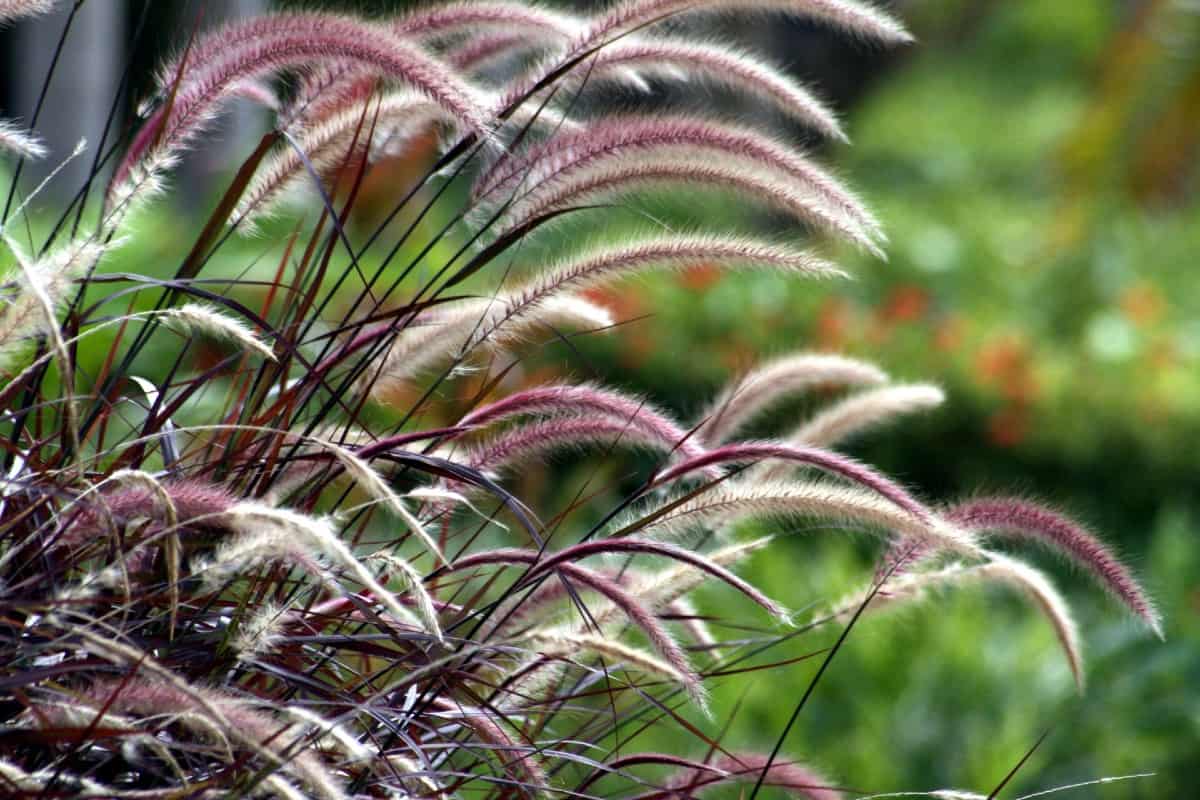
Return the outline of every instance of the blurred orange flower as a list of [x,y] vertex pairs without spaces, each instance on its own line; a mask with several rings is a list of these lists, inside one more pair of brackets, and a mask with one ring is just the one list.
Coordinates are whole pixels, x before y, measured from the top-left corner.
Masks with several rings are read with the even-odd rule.
[[1143,281],[1134,284],[1123,291],[1119,299],[1119,304],[1124,314],[1129,321],[1139,326],[1146,326],[1151,325],[1161,320],[1166,309],[1166,301],[1161,290],[1156,285]]

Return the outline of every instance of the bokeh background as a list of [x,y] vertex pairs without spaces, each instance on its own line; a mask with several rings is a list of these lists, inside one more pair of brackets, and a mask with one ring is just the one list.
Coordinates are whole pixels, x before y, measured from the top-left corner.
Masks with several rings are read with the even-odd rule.
[[[1160,601],[1166,619],[1167,641],[1152,639],[1095,589],[1049,560],[1044,565],[1065,583],[1084,630],[1090,687],[1079,697],[1044,621],[1004,593],[958,590],[913,609],[865,619],[849,639],[789,738],[787,750],[866,792],[958,787],[988,793],[1046,730],[1047,738],[1006,791],[1006,797],[1104,776],[1154,772],[1154,777],[1082,789],[1081,797],[1193,797],[1200,768],[1200,282],[1200,5],[1186,0],[912,0],[892,3],[920,40],[906,51],[883,53],[804,25],[761,19],[721,32],[771,53],[829,96],[844,117],[853,146],[812,145],[871,202],[891,238],[886,264],[850,251],[836,253],[856,279],[843,284],[791,284],[768,276],[730,277],[702,268],[605,294],[624,324],[612,335],[549,345],[514,374],[528,382],[564,372],[636,388],[684,414],[696,413],[724,381],[766,356],[802,348],[834,350],[871,358],[899,378],[939,382],[951,398],[943,409],[855,441],[850,450],[937,499],[1000,491],[1032,495],[1067,509],[1115,542]],[[97,143],[111,108],[120,115],[147,86],[163,45],[183,42],[193,22],[269,8],[263,0],[146,3],[89,0],[76,15],[40,125],[61,157],[82,134]],[[224,177],[253,146],[262,117],[241,108],[185,167],[166,210],[147,220],[113,269],[166,271],[212,207]],[[795,531],[748,569],[771,593],[800,610],[834,600],[869,576],[875,549],[868,543]],[[740,746],[771,747],[816,666],[813,660],[717,684],[715,731],[732,716],[726,739]],[[66,13],[0,33],[0,110],[29,120]],[[726,202],[665,197],[648,197],[601,235],[620,235],[621,226],[746,213]],[[565,482],[595,476],[596,463],[581,458],[523,479],[525,492],[552,498]],[[393,188],[417,170],[404,162],[380,165],[362,211],[386,208]],[[260,238],[224,248],[216,261],[234,271],[273,247],[270,228]],[[820,630],[773,649],[762,661],[792,658],[830,645],[838,631]],[[48,210],[78,187],[68,168],[38,201]],[[628,103],[680,103],[666,87]],[[713,614],[738,616],[725,594],[711,597]],[[712,91],[703,100],[738,107],[739,99]],[[374,12],[389,4],[358,2],[351,7]],[[785,235],[774,219],[750,222]],[[797,404],[771,424],[805,411]]]

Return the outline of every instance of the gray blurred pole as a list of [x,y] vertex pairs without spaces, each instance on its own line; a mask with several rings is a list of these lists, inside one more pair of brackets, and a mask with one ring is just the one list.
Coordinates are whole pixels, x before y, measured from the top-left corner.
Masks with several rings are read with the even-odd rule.
[[[72,152],[81,138],[87,138],[89,150],[64,168],[46,190],[59,199],[74,194],[85,182],[119,84],[125,56],[125,0],[88,0],[77,10],[35,129],[51,149],[51,156],[43,161],[27,163],[25,175],[39,180]],[[11,78],[15,83],[14,111],[27,126],[31,122],[40,92],[73,3],[60,1],[57,11],[47,16],[22,22],[15,48],[16,58]]]

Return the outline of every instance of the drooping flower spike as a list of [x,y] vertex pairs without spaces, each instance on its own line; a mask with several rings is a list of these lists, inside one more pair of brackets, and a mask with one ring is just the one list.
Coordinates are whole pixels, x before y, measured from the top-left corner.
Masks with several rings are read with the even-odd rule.
[[744,426],[773,405],[793,395],[820,387],[871,386],[885,382],[888,376],[875,365],[833,354],[819,353],[795,353],[763,363],[726,387],[698,418],[697,433],[702,440],[714,444],[726,443]]
[[874,8],[857,0],[720,0],[698,3],[693,0],[628,0],[615,4],[588,24],[584,32],[577,36],[563,51],[548,58],[513,86],[498,105],[498,109],[508,109],[525,98],[545,77],[582,61],[581,69],[587,69],[587,56],[610,42],[617,41],[635,31],[688,14],[718,13],[742,11],[769,12],[815,20],[870,39],[893,44],[911,42],[911,37],[898,22]]
[[664,412],[645,400],[600,387],[586,384],[555,384],[525,390],[475,409],[462,417],[457,424],[461,426],[483,427],[523,415],[586,417],[599,414],[637,429],[657,442],[669,444],[686,457],[698,457],[703,451],[690,434]]
[[0,153],[10,153],[21,157],[39,159],[45,157],[48,152],[45,146],[38,137],[22,129],[15,124],[6,120],[0,119]]
[[868,4],[857,0],[716,0],[699,4],[692,0],[626,0],[617,4],[592,24],[582,38],[582,43],[591,44],[627,30],[681,14],[702,13],[717,13],[746,10],[758,13],[772,12],[801,17],[828,24],[857,35],[895,44],[911,41],[911,37],[897,21]]
[[[233,86],[288,68],[310,66],[315,62],[341,62],[363,67],[386,79],[407,85],[438,103],[466,129],[487,136],[491,121],[477,92],[446,65],[381,26],[349,18],[323,14],[300,14],[269,17],[240,23],[206,34],[197,51],[220,50],[213,61],[189,72],[186,60],[180,62],[180,74],[172,77],[172,92],[161,108],[146,121],[117,170],[113,185],[121,186],[140,164],[153,172],[172,162],[176,154],[193,140],[214,115]],[[253,32],[249,35],[239,32],[239,26],[248,26]]]
[[0,25],[25,17],[35,16],[47,13],[53,8],[56,0],[0,0]]
[[993,552],[986,552],[984,562],[969,565],[956,563],[942,568],[918,571],[893,569],[876,575],[871,585],[836,604],[833,615],[845,618],[853,614],[866,602],[868,611],[879,610],[922,599],[928,592],[951,586],[995,583],[1009,586],[1022,592],[1036,605],[1053,628],[1078,689],[1081,693],[1086,683],[1080,634],[1068,604],[1045,574],[1022,561]]
[[438,123],[452,119],[441,105],[413,91],[394,91],[375,97],[365,97],[362,103],[333,114],[293,136],[293,144],[274,153],[259,169],[231,217],[233,223],[250,222],[271,212],[276,202],[290,190],[307,186],[311,179],[307,170],[310,165],[317,170],[319,177],[325,178],[360,154],[374,161],[384,152],[402,146]]
[[682,186],[699,189],[724,191],[771,210],[791,216],[799,223],[821,232],[848,238],[870,246],[861,233],[809,192],[799,190],[789,181],[779,179],[760,170],[733,163],[715,163],[696,154],[685,152],[681,155],[659,155],[609,159],[609,163],[577,171],[564,179],[521,187],[502,217],[504,232],[516,230],[556,211],[605,204],[631,197],[642,191]]
[[610,79],[631,81],[630,75],[652,74],[690,79],[700,77],[770,103],[779,111],[831,139],[846,141],[846,136],[834,114],[823,102],[781,70],[750,54],[723,45],[675,40],[648,40],[642,41],[622,41],[604,48],[588,61],[586,72],[578,70],[571,74],[576,80],[594,82]]
[[702,769],[694,768],[684,770],[668,778],[664,787],[673,796],[697,796],[709,789],[719,789],[729,783],[753,783],[761,777],[763,785],[779,787],[805,800],[841,800],[843,794],[834,788],[831,781],[809,767],[786,759],[772,761],[766,756],[756,753],[735,753],[716,757]]
[[940,388],[929,384],[911,384],[886,386],[854,394],[823,410],[784,438],[791,443],[825,447],[836,445],[863,431],[889,422],[896,417],[936,408],[944,402],[945,396]]
[[824,523],[837,529],[861,530],[879,533],[887,537],[906,537],[932,553],[947,551],[976,557],[981,553],[973,535],[937,518],[923,519],[874,491],[822,482],[776,482],[753,484],[734,481],[707,488],[693,496],[666,503],[659,502],[636,508],[615,525],[619,528],[636,527],[643,535],[655,538],[678,538],[692,531],[718,529],[745,519],[759,518],[779,520],[806,519]]
[[1151,628],[1158,637],[1163,638],[1162,620],[1149,597],[1136,579],[1108,548],[1081,524],[1045,506],[1015,497],[976,498],[952,506],[944,512],[947,519],[983,534],[990,533],[995,537],[1037,543],[1070,560],[1072,564],[1083,570]]
[[493,203],[504,203],[508,198],[504,192],[521,192],[523,187],[551,185],[582,169],[592,169],[642,156],[660,157],[698,154],[728,160],[749,170],[766,170],[779,179],[790,178],[797,192],[822,204],[830,219],[840,223],[839,234],[870,250],[878,250],[879,226],[876,220],[846,187],[806,157],[768,135],[747,127],[684,116],[668,117],[622,116],[601,119],[580,130],[565,131],[532,147],[525,154],[501,158],[476,181],[472,197]]
[[665,484],[709,466],[767,459],[777,459],[815,468],[847,480],[875,492],[923,522],[930,522],[936,517],[932,511],[898,484],[864,465],[834,452],[811,447],[799,447],[773,442],[740,442],[713,449],[700,456],[667,468],[655,476],[655,484]]

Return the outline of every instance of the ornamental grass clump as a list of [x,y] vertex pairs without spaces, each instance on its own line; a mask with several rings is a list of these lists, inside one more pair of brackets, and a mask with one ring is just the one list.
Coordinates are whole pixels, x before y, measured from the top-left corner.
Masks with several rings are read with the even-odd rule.
[[[944,402],[938,387],[895,383],[878,366],[828,353],[802,352],[774,359],[732,383],[689,421],[636,394],[569,379],[522,386],[513,379],[531,345],[601,334],[623,322],[592,292],[649,272],[707,266],[825,280],[842,274],[821,248],[831,240],[881,253],[881,227],[852,191],[786,137],[722,118],[718,109],[661,115],[612,108],[597,87],[645,88],[650,80],[717,82],[782,111],[820,137],[845,138],[832,110],[773,64],[730,43],[696,38],[674,22],[701,13],[797,15],[881,46],[909,40],[899,22],[858,0],[624,1],[583,17],[524,4],[467,0],[381,20],[313,12],[264,16],[196,32],[161,71],[157,89],[43,242],[27,242],[28,204],[9,203],[2,233],[7,276],[0,305],[4,480],[0,488],[1,794],[52,797],[624,797],[645,800],[775,787],[805,798],[836,799],[854,779],[805,766],[821,752],[734,752],[721,745],[707,680],[736,674],[751,651],[745,640],[725,641],[690,599],[701,585],[749,599],[761,615],[749,623],[784,640],[803,621],[737,572],[771,537],[745,538],[744,520],[802,520],[838,535],[859,530],[880,539],[880,569],[864,590],[803,624],[830,627],[943,586],[986,581],[1019,589],[1050,622],[1082,687],[1081,636],[1050,579],[993,542],[1035,543],[1064,555],[1157,633],[1162,625],[1145,591],[1097,537],[1052,510],[1013,497],[938,504],[835,449],[847,438]],[[114,252],[170,198],[173,166],[206,143],[211,123],[233,97],[261,104],[275,121],[170,274],[104,271]],[[728,194],[789,216],[788,241],[708,228],[622,233],[555,255],[548,232],[577,219],[601,232],[621,202],[647,189],[680,186]],[[567,450],[641,470],[617,505],[582,513],[589,491],[548,512],[514,494],[513,481]],[[414,187],[397,188],[387,220],[366,232],[349,222],[373,163],[412,156],[414,141],[433,139],[438,151]],[[847,391],[776,439],[744,437],[768,412],[815,388]],[[220,272],[233,236],[261,243],[286,224],[272,279]],[[0,123],[5,159],[47,155],[34,134]],[[639,747],[646,728],[678,729],[677,754]],[[48,3],[0,2],[0,20],[41,11]]]

